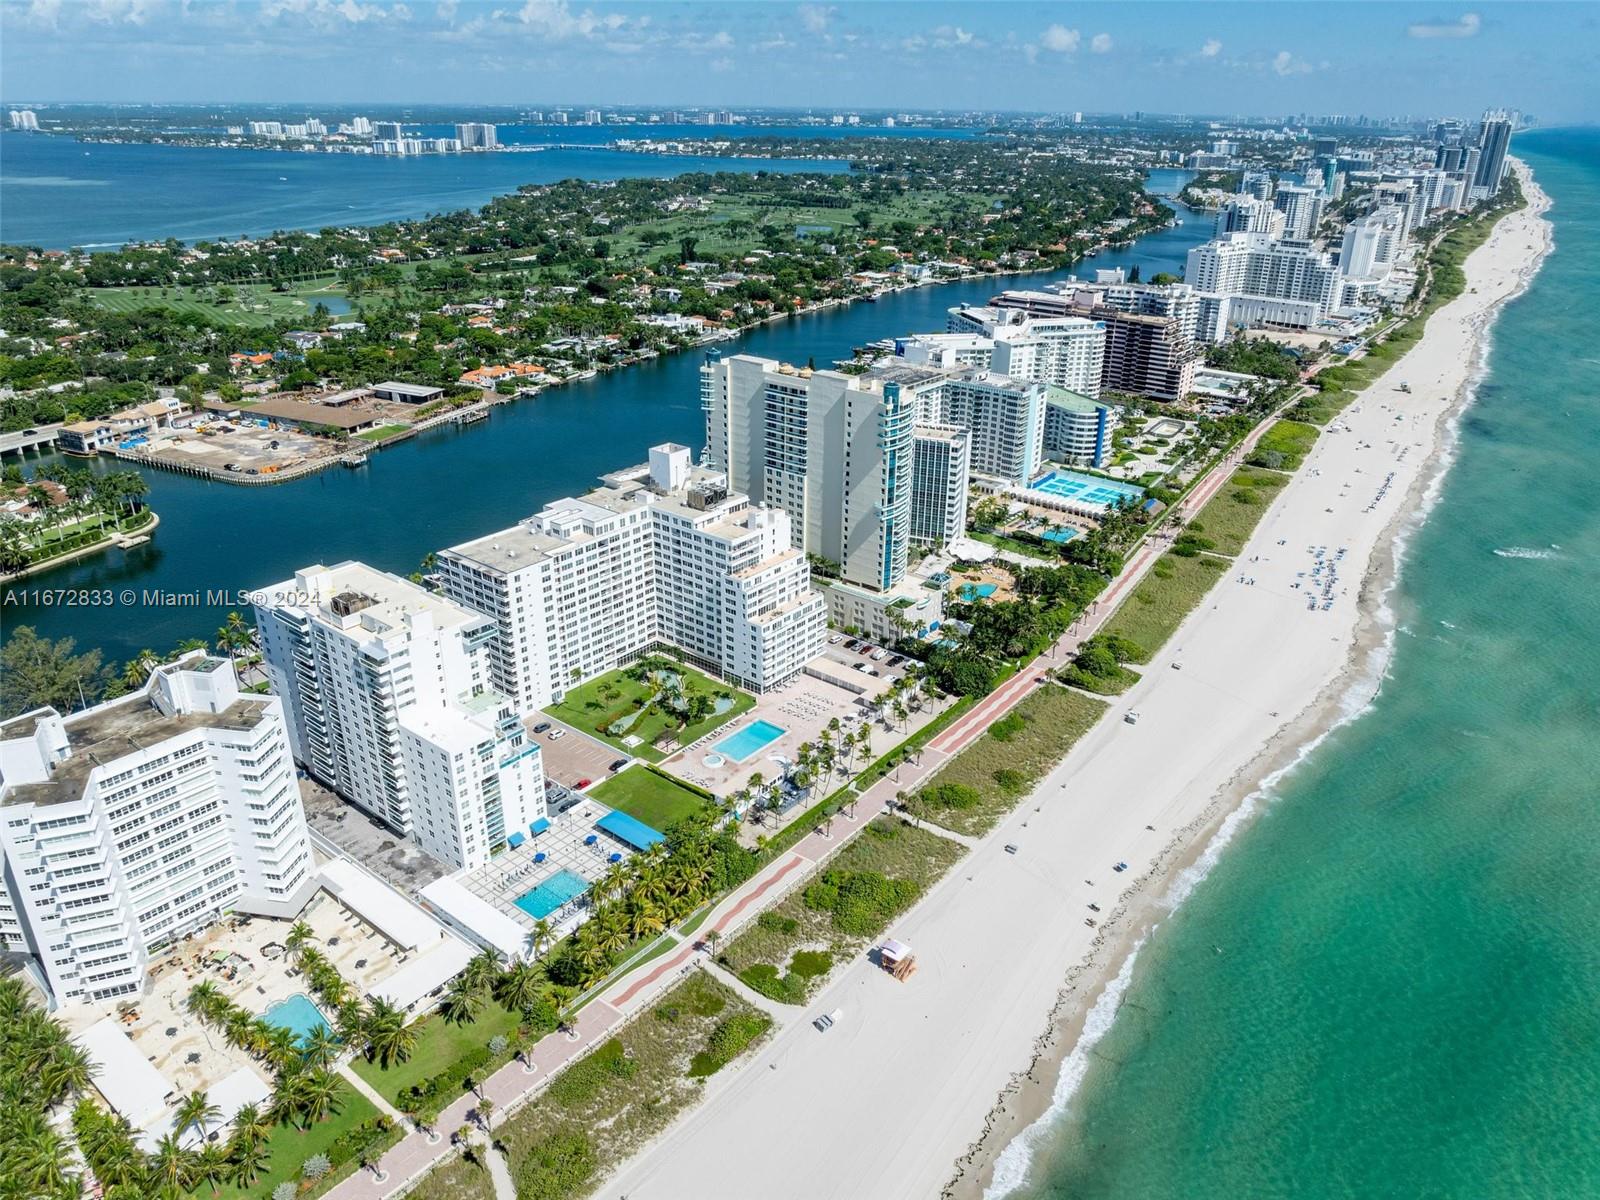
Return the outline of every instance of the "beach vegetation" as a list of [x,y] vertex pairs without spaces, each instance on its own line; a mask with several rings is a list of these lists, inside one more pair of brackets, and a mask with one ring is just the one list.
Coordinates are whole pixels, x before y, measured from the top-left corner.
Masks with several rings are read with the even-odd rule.
[[1275,422],[1258,441],[1248,460],[1251,465],[1273,469],[1296,470],[1314,443],[1320,432],[1316,427],[1285,419]]
[[1103,695],[1120,694],[1140,678],[1138,673],[1127,668],[1124,663],[1147,660],[1148,656],[1138,644],[1123,636],[1102,633],[1090,638],[1083,644],[1070,664],[1058,673],[1062,681],[1070,685]]
[[791,894],[772,910],[782,924],[753,922],[719,953],[718,960],[757,992],[784,1003],[801,1004],[836,962],[853,957],[961,857],[965,848],[949,839],[892,817],[878,817],[828,861],[827,865],[797,894]]
[[1243,467],[1234,473],[1228,484],[1214,496],[1188,525],[1186,532],[1202,535],[1211,544],[1203,549],[1231,557],[1238,555],[1278,492],[1289,480],[1289,476],[1275,471]]
[[1061,760],[1105,710],[1104,702],[1062,687],[1045,687],[1028,694],[1013,711],[1022,721],[1021,729],[1005,742],[982,737],[954,757],[912,799],[913,811],[930,821],[959,833],[974,836],[983,834],[1016,805],[1021,796]]
[[1228,560],[1209,553],[1188,557],[1169,553],[1157,560],[1146,576],[1103,628],[1102,632],[1118,636],[1138,647],[1140,653],[1131,655],[1128,661],[1146,663],[1166,642],[1228,567]]

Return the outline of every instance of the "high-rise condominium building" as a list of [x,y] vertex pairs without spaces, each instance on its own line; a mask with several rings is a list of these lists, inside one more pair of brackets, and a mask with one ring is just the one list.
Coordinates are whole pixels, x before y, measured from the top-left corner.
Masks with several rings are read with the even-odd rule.
[[1215,227],[1215,235],[1219,237],[1236,232],[1258,232],[1282,237],[1285,227],[1285,214],[1270,201],[1257,199],[1251,196],[1241,195],[1228,199],[1218,211]]
[[492,689],[489,650],[498,630],[492,620],[407,581],[355,561],[332,567],[312,566],[272,589],[255,605],[266,669],[275,693],[283,699],[293,755],[315,777],[391,828],[412,837],[433,857],[460,867],[480,866],[507,837],[545,814],[543,769],[539,746],[526,738],[512,700]]
[[37,131],[39,127],[37,116],[34,110],[11,110],[9,114],[10,127],[16,130]]
[[1277,241],[1264,234],[1235,233],[1189,250],[1185,280],[1200,291],[1227,300],[1228,315],[1225,324],[1267,324],[1295,328],[1313,327],[1338,301],[1338,273],[1327,254],[1314,250],[1308,244]]
[[810,588],[809,565],[793,542],[789,513],[752,504],[747,495],[729,490],[724,472],[694,468],[688,448],[667,443],[651,449],[648,465],[613,473],[583,497],[557,500],[515,527],[440,552],[439,570],[447,597],[494,620],[489,666],[496,685],[527,711],[550,704],[577,682],[617,667],[656,647],[674,647],[706,668],[755,691],[767,691],[793,678],[821,649],[826,626],[825,601]]
[[1303,240],[1311,238],[1315,233],[1321,219],[1324,203],[1320,186],[1315,188],[1299,185],[1279,183],[1272,202],[1275,208],[1283,214],[1284,220],[1282,236],[1290,239]]
[[969,436],[965,429],[953,426],[918,426],[914,433],[914,465],[910,522],[910,537],[913,542],[926,545],[945,545],[965,532],[970,481]]
[[400,122],[382,121],[372,123],[373,137],[378,140],[393,141],[399,141],[405,138],[403,126]]
[[1101,388],[1107,332],[1104,322],[1079,315],[1034,313],[1018,308],[987,306],[960,306],[947,311],[947,330],[952,334],[978,335],[990,339],[993,347],[986,363],[975,354],[967,365],[988,368],[1014,379],[1043,382],[1097,397]]
[[241,693],[231,663],[197,652],[155,670],[141,691],[65,717],[53,708],[38,709],[0,725],[0,946],[36,958],[57,1004],[107,1001],[141,992],[150,963],[163,947],[236,910],[281,917],[296,915],[315,889],[315,873],[280,699]]
[[967,431],[971,473],[1014,484],[1029,484],[1043,469],[1045,397],[1051,385],[1036,381],[1019,380],[992,372],[970,369],[951,374],[937,390],[924,391],[920,424],[961,427]]
[[707,425],[706,467],[727,474],[729,487],[762,504],[784,508],[795,523],[795,545],[837,564],[845,581],[885,590],[903,578],[907,562],[912,471],[912,433],[918,406],[898,379],[802,369],[745,354],[721,358],[712,354],[702,368],[701,399]]
[[1511,119],[1503,112],[1486,113],[1481,125],[1478,143],[1479,155],[1473,184],[1484,195],[1492,195],[1498,191],[1504,178],[1513,126]]
[[1045,454],[1053,460],[1075,465],[1103,467],[1111,446],[1111,436],[1115,423],[1111,408],[1089,397],[1052,387],[1047,391],[1044,442]]
[[1167,400],[1181,399],[1190,393],[1199,352],[1195,344],[1196,330],[1204,327],[1201,299],[1186,285],[1089,284],[1067,281],[1047,291],[1007,291],[994,298],[993,305],[1039,315],[1073,315],[1091,318],[1105,325],[1105,345],[1099,390],[1084,393],[1093,396],[1113,391]]
[[456,138],[462,150],[493,149],[497,147],[497,126],[489,123],[461,123],[456,125]]

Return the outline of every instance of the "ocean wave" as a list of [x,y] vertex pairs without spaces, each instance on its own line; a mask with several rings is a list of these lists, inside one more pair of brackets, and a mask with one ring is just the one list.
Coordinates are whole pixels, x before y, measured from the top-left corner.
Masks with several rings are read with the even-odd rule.
[[70,188],[75,187],[98,187],[107,186],[111,181],[104,179],[87,179],[62,176],[39,175],[41,176],[8,176],[2,181],[7,185],[13,186]]
[[1508,547],[1495,548],[1492,553],[1502,558],[1547,560],[1559,558],[1559,546],[1553,546],[1546,548],[1537,548],[1512,546]]
[[1019,1189],[1026,1181],[1036,1143],[1063,1113],[1088,1071],[1091,1051],[1112,1027],[1122,1000],[1130,986],[1135,962],[1144,941],[1142,937],[1133,947],[1116,975],[1106,986],[1086,1016],[1083,1030],[1069,1055],[1063,1062],[1049,1108],[1005,1147],[996,1159],[992,1178],[983,1200],[997,1200]]

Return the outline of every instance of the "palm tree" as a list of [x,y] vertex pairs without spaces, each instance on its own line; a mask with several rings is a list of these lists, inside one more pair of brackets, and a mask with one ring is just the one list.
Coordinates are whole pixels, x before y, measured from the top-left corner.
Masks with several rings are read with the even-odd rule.
[[190,1126],[198,1126],[203,1143],[207,1135],[206,1124],[223,1116],[220,1107],[210,1102],[207,1092],[196,1089],[179,1102],[175,1116],[174,1131],[181,1136]]
[[532,937],[535,954],[542,959],[552,943],[554,932],[553,928],[548,920],[542,919],[536,922],[532,931]]
[[280,1074],[276,1078],[268,1110],[271,1118],[276,1124],[287,1124],[293,1121],[302,1108],[304,1092],[304,1076],[297,1074]]
[[264,1142],[242,1143],[234,1150],[232,1158],[233,1166],[232,1182],[241,1187],[252,1187],[259,1176],[267,1167],[270,1161],[270,1152]]
[[53,1106],[69,1096],[78,1094],[86,1090],[98,1069],[84,1049],[73,1043],[64,1041],[55,1047],[54,1052],[39,1076],[39,1081],[48,1106]]
[[440,1013],[448,1023],[460,1025],[475,1021],[482,1004],[484,993],[463,974],[455,979],[440,1006]]
[[121,681],[130,691],[142,688],[150,676],[154,667],[160,661],[153,650],[147,648],[141,650],[126,663],[121,674]]
[[340,1079],[335,1072],[324,1068],[307,1073],[302,1091],[302,1104],[308,1121],[320,1122],[333,1112],[341,1087]]
[[213,1020],[227,1001],[220,988],[212,981],[203,981],[190,989],[185,1001],[185,1009],[191,1015],[207,1020]]
[[405,1023],[404,1014],[388,1002],[380,998],[374,998],[371,1004],[365,1030],[368,1041],[367,1055],[385,1069],[396,1062],[403,1062],[409,1059],[416,1042],[416,1030]]
[[595,945],[608,959],[626,946],[628,939],[627,930],[620,912],[614,908],[608,908],[599,915],[596,921],[592,923],[595,927]]
[[470,960],[464,969],[460,978],[475,990],[483,990],[492,986],[500,974],[500,966],[498,958],[492,950],[483,949]]
[[632,934],[635,939],[659,933],[666,925],[660,908],[649,896],[639,895],[634,897],[630,905],[629,919]]
[[537,997],[543,981],[543,972],[530,962],[520,961],[515,963],[500,976],[495,991],[496,998],[507,1010],[518,1011],[528,1007]]
[[251,1103],[241,1106],[233,1118],[230,1140],[230,1148],[236,1158],[243,1148],[258,1145],[266,1141],[271,1132],[271,1124],[261,1111],[258,1105]]
[[159,1186],[180,1189],[186,1185],[192,1169],[192,1154],[181,1143],[176,1132],[169,1132],[161,1138],[151,1160],[151,1180]]
[[195,1157],[192,1170],[192,1177],[195,1182],[203,1182],[209,1184],[214,1197],[220,1195],[220,1183],[227,1179],[232,1169],[227,1151],[220,1146],[208,1144],[203,1146]]
[[252,1053],[255,1044],[256,1020],[247,1012],[241,1008],[230,1009],[224,1020],[223,1028],[224,1034],[230,1044],[241,1050]]
[[313,931],[309,924],[302,920],[297,920],[292,926],[285,939],[284,945],[287,952],[298,960],[302,957],[302,950],[313,940]]
[[304,1041],[301,1052],[303,1060],[313,1068],[325,1068],[331,1065],[338,1055],[341,1045],[340,1040],[328,1026],[319,1026]]

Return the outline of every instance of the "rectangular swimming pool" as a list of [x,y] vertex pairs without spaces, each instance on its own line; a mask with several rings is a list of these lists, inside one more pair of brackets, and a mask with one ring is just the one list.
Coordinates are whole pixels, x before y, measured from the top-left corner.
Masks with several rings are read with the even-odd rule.
[[740,763],[752,757],[765,747],[783,736],[787,731],[765,720],[757,720],[715,744],[714,750],[734,762]]
[[265,1022],[275,1027],[291,1030],[302,1043],[307,1040],[318,1030],[331,1029],[331,1025],[316,1004],[305,994],[297,993],[270,1007],[261,1017]]
[[563,868],[514,900],[514,905],[536,920],[542,920],[585,892],[590,886],[587,880],[573,871]]
[[1054,470],[1029,484],[1031,490],[1047,495],[1104,508],[1130,501],[1137,501],[1143,497],[1144,491],[1140,487],[1065,470]]

